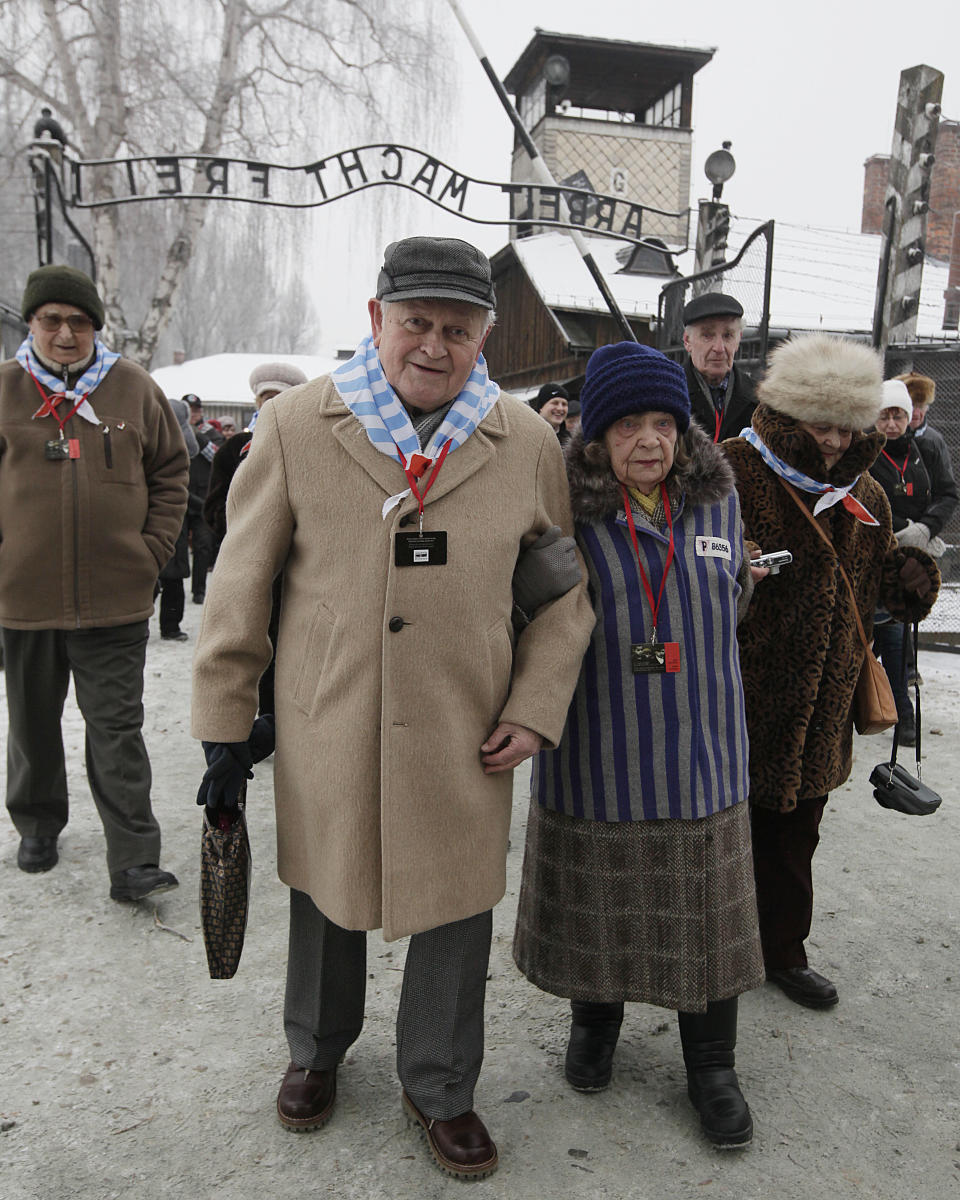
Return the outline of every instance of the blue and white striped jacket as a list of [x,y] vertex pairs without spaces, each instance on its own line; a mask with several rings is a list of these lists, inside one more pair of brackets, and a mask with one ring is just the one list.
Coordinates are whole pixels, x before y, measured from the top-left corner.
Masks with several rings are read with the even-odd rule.
[[[579,434],[566,450],[577,541],[588,567],[590,592],[597,618],[558,749],[539,753],[533,768],[533,794],[542,806],[575,817],[613,822],[658,819],[697,819],[744,801],[748,794],[748,748],[736,626],[753,590],[743,544],[740,510],[731,471],[723,455],[694,424],[684,437],[690,461],[674,468],[669,482],[676,550],[658,615],[658,641],[680,643],[680,670],[672,674],[632,674],[630,647],[650,638],[652,618],[622,506],[622,494],[609,468],[593,465]],[[640,552],[655,596],[659,590],[669,539],[635,510],[635,523]]]

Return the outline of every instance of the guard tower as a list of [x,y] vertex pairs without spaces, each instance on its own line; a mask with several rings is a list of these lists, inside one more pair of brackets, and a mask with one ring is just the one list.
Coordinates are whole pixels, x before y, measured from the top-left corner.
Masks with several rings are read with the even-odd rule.
[[[538,29],[505,79],[505,87],[515,95],[519,114],[544,160],[559,183],[616,196],[683,216],[676,218],[644,216],[644,233],[677,247],[686,246],[691,164],[693,75],[713,58],[714,49],[683,48],[555,33]],[[533,178],[524,148],[515,142],[512,167],[513,182],[531,182]]]

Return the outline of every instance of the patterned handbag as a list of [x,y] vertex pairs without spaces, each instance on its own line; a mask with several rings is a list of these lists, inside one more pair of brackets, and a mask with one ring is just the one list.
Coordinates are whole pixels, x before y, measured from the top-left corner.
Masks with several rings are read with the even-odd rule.
[[245,786],[235,810],[218,810],[210,817],[209,810],[204,807],[201,843],[200,901],[202,929],[210,977],[214,979],[228,979],[236,973],[242,952],[248,913],[252,862],[245,817]]

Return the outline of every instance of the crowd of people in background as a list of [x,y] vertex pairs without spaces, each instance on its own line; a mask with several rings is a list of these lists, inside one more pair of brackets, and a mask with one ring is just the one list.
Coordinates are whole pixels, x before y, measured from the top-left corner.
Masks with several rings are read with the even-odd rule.
[[[69,810],[60,720],[71,674],[86,731],[86,776],[103,825],[111,898],[133,902],[178,885],[160,863],[160,831],[150,804],[150,766],[140,729],[148,622],[157,597],[161,641],[184,643],[185,589],[205,611],[194,661],[193,733],[207,758],[197,802],[229,820],[256,763],[274,752],[279,875],[291,891],[284,1021],[290,1056],[277,1099],[278,1120],[293,1130],[320,1129],[335,1111],[338,1067],[363,1028],[367,929],[410,939],[396,1026],[401,1105],[441,1170],[462,1179],[483,1179],[498,1167],[498,1149],[472,1103],[483,1057],[483,1014],[494,905],[504,896],[513,768],[532,759],[531,803],[512,954],[531,983],[571,1002],[564,1077],[581,1094],[609,1086],[627,1003],[655,1004],[676,1013],[688,1095],[709,1143],[745,1147],[754,1125],[735,1070],[739,997],[765,980],[806,1008],[833,1008],[840,989],[806,961],[814,898],[812,865],[826,803],[851,772],[853,699],[867,632],[891,677],[904,744],[916,738],[903,627],[928,615],[938,595],[944,528],[959,500],[946,443],[927,420],[934,382],[916,372],[883,381],[880,356],[851,339],[815,334],[779,344],[756,385],[738,361],[745,312],[736,297],[709,291],[685,305],[682,363],[632,341],[597,348],[580,378],[545,382],[526,403],[501,392],[481,353],[496,319],[490,261],[460,239],[413,237],[388,245],[368,310],[370,330],[351,359],[317,381],[282,360],[259,365],[249,379],[255,412],[243,430],[192,393],[167,399],[146,372],[103,345],[104,308],[93,281],[72,267],[46,266],[29,275],[21,309],[29,331],[15,358],[0,365],[0,621],[8,707],[7,808],[19,835],[18,867],[33,875],[54,869]],[[793,562],[771,575],[761,556],[785,549]]]

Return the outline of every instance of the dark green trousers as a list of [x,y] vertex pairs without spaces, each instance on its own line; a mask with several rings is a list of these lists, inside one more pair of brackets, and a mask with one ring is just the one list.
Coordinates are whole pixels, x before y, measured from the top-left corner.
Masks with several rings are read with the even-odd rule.
[[78,706],[85,722],[85,758],[88,783],[105,831],[108,869],[111,875],[135,865],[159,863],[161,833],[150,804],[151,770],[141,732],[143,719],[142,693],[148,621],[120,626],[77,630],[2,630],[9,723],[7,749],[7,809],[20,836],[58,836],[68,822],[68,800],[61,720],[71,672]]

